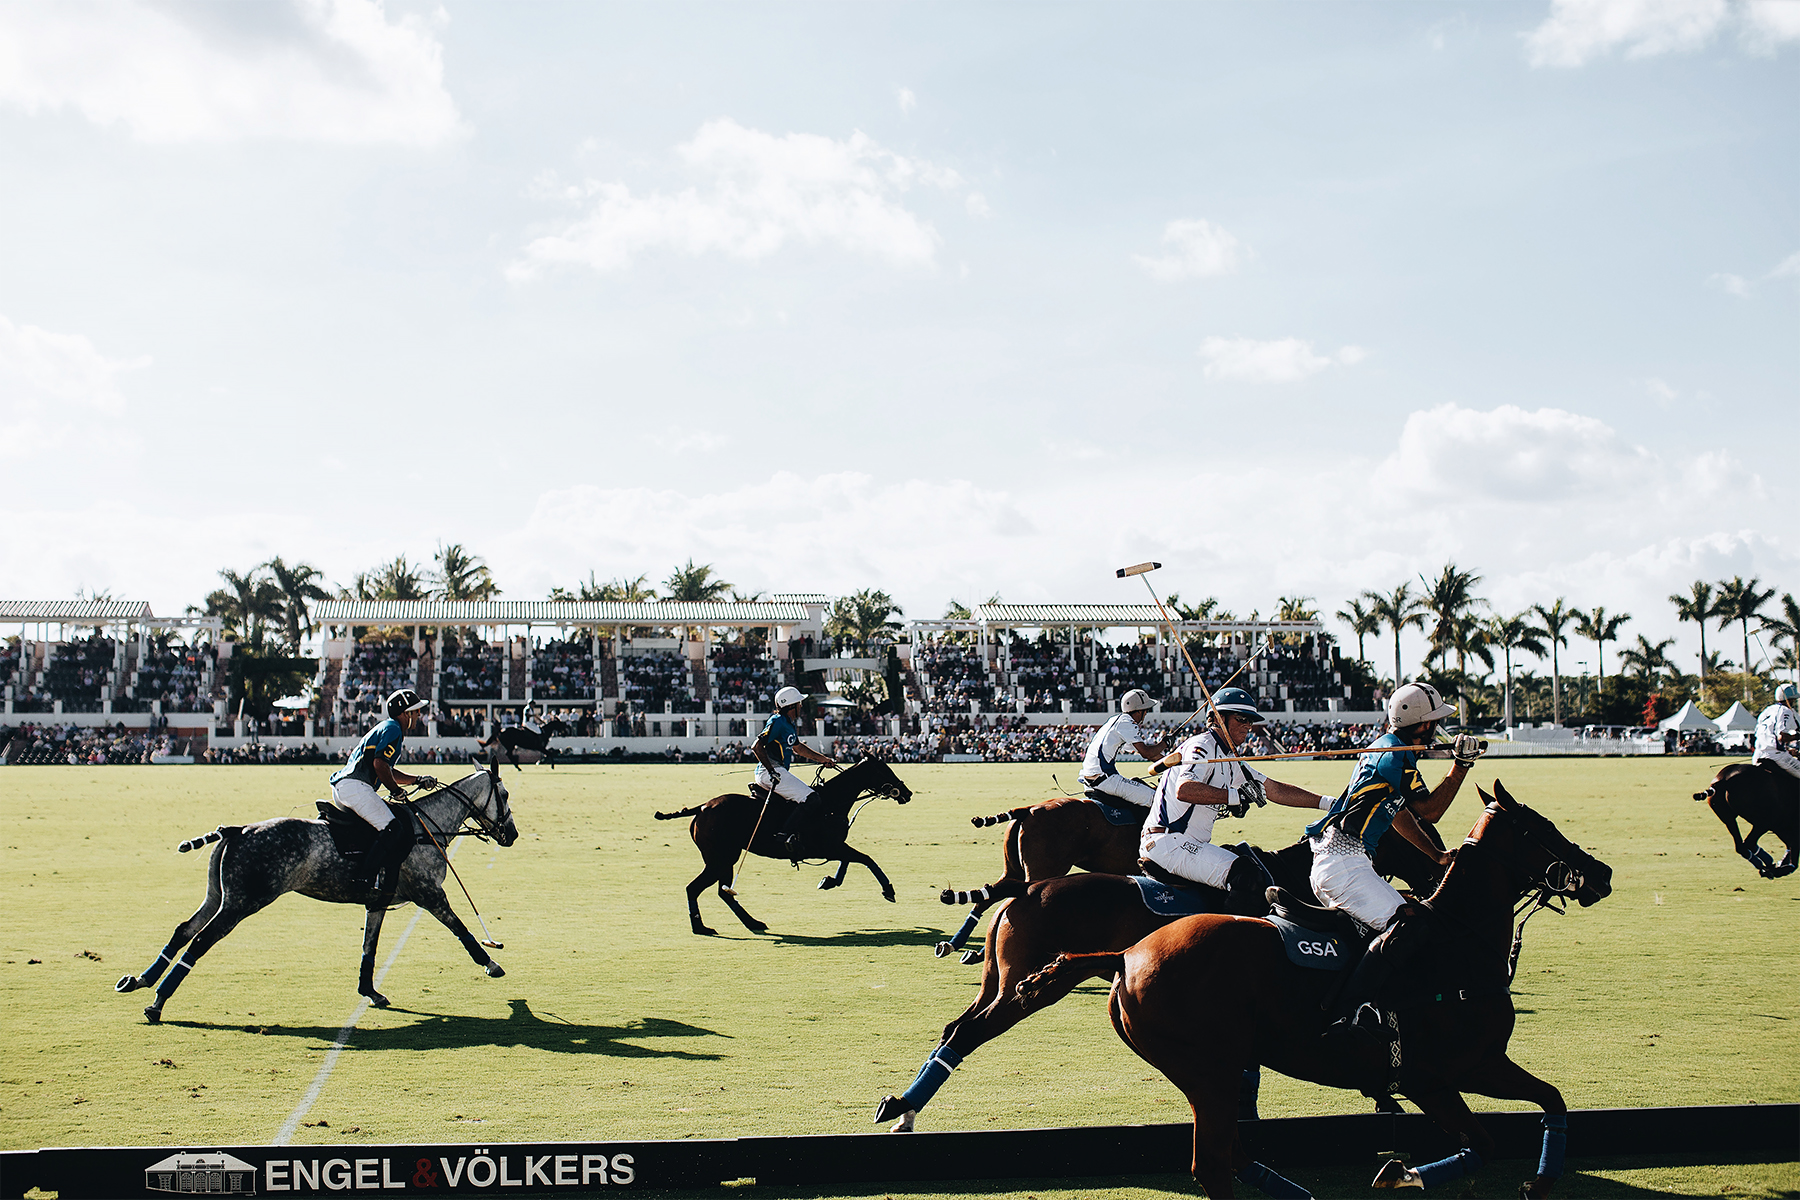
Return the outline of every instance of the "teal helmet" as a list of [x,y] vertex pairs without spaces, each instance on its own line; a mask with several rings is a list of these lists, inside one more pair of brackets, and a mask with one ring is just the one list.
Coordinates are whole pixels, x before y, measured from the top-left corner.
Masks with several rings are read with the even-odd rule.
[[1213,708],[1222,713],[1230,712],[1243,715],[1256,722],[1262,722],[1264,718],[1257,708],[1253,697],[1246,690],[1236,687],[1226,687],[1213,694]]
[[1791,682],[1780,684],[1775,691],[1775,699],[1779,702],[1794,702],[1800,699],[1800,687]]

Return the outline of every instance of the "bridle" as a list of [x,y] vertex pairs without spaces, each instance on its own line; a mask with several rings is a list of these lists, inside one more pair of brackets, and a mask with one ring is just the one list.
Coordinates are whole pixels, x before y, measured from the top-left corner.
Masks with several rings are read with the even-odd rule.
[[1581,868],[1562,857],[1562,850],[1548,843],[1534,818],[1536,814],[1515,806],[1505,806],[1493,801],[1488,807],[1489,815],[1505,811],[1513,817],[1515,834],[1533,845],[1549,859],[1538,881],[1527,883],[1514,907],[1515,930],[1508,956],[1507,976],[1509,983],[1514,978],[1522,948],[1525,925],[1539,912],[1548,911],[1560,916],[1566,913],[1569,900],[1575,898],[1586,883],[1586,876]]
[[485,805],[478,806],[463,792],[459,785],[462,781],[456,781],[442,786],[433,796],[450,793],[461,803],[462,808],[449,829],[439,826],[414,804],[413,811],[434,841],[441,839],[444,843],[457,836],[472,836],[482,841],[497,840],[501,826],[509,818],[504,799],[498,794],[498,783],[489,783],[495,798],[495,815],[490,818],[487,814]]

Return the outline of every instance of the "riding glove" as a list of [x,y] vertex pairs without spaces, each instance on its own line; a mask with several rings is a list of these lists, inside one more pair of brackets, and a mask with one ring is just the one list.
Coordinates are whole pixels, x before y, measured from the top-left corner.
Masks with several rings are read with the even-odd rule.
[[1452,742],[1452,753],[1457,764],[1466,767],[1471,765],[1486,752],[1486,741],[1471,734],[1464,733],[1456,735]]

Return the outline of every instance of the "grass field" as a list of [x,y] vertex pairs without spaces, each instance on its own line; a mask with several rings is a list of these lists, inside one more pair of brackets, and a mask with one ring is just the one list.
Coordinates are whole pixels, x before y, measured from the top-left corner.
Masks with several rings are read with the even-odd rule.
[[[823,869],[753,859],[738,880],[742,900],[772,931],[750,936],[709,892],[701,906],[718,939],[690,935],[681,888],[700,868],[685,825],[649,817],[741,786],[742,769],[688,765],[535,769],[506,775],[522,837],[511,849],[468,841],[456,861],[499,940],[507,977],[489,981],[429,916],[417,926],[382,985],[395,1007],[366,1013],[295,1138],[296,1143],[705,1137],[867,1131],[875,1100],[906,1085],[943,1025],[972,998],[977,973],[929,952],[962,915],[936,902],[939,887],[986,882],[999,868],[998,831],[973,831],[967,816],[1049,796],[1047,765],[903,766],[916,800],[904,808],[880,800],[865,810],[850,840],[883,863],[900,895],[889,905],[859,867],[839,892],[814,891]],[[297,1107],[355,1002],[362,912],[290,896],[252,918],[203,960],[154,1027],[140,1017],[145,994],[114,995],[113,980],[143,968],[204,893],[204,855],[176,855],[175,842],[218,825],[309,811],[328,773],[319,768],[21,768],[0,770],[0,797],[12,819],[0,856],[0,885],[9,917],[0,953],[0,1146],[268,1142]],[[1597,907],[1531,923],[1516,988],[1515,1059],[1560,1086],[1572,1107],[1793,1101],[1800,1096],[1800,875],[1765,882],[1734,854],[1717,820],[1689,798],[1718,763],[1658,759],[1482,763],[1472,780],[1495,777],[1615,868],[1615,894]],[[924,1114],[924,1129],[971,1129],[1185,1120],[1181,1096],[1115,1038],[1097,982],[973,1055]],[[1659,1164],[1654,1185],[1592,1177],[1596,1195],[1793,1193],[1794,1169]],[[1263,1087],[1264,1116],[1365,1111],[1362,1098],[1270,1076]],[[1280,846],[1296,836],[1301,815],[1272,807],[1220,826],[1220,840]],[[1304,763],[1281,776],[1323,791],[1341,787],[1346,767]],[[1443,823],[1458,836],[1478,811],[1470,790]],[[389,916],[383,954],[413,919],[410,907]]]

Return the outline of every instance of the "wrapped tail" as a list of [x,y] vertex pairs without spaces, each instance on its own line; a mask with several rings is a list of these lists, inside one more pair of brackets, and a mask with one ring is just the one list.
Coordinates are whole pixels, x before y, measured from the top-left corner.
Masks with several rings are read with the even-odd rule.
[[992,816],[971,818],[971,824],[977,828],[983,828],[1011,821],[1016,822],[1024,820],[1032,810],[1027,806],[1000,813]]
[[1027,886],[1023,879],[1003,878],[995,883],[970,890],[962,891],[943,889],[940,893],[940,901],[947,905],[976,905],[984,908],[997,900],[1015,898],[1024,894]]
[[655,820],[671,820],[694,816],[701,812],[706,805],[702,804],[675,812],[666,813],[658,812],[653,813]]
[[178,852],[186,853],[212,843],[236,836],[240,832],[242,827],[236,826],[220,826],[213,831],[179,843],[177,847]]
[[1017,995],[1029,1008],[1038,995],[1052,984],[1062,985],[1064,991],[1087,979],[1105,976],[1117,976],[1123,969],[1123,951],[1060,955],[1046,967],[1020,981],[1017,987]]

